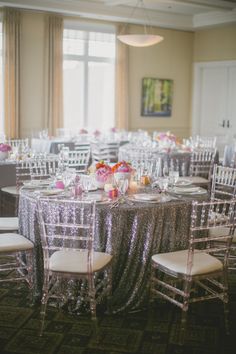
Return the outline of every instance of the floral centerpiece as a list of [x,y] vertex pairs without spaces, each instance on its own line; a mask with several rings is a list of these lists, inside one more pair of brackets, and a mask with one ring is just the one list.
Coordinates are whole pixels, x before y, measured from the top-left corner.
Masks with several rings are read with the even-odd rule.
[[88,131],[86,129],[82,128],[83,129],[80,129],[79,133],[82,134],[88,134]]
[[157,134],[155,138],[158,143],[159,147],[170,150],[176,147],[176,146],[178,142],[176,136],[169,131],[165,132],[162,132],[158,134]]
[[113,172],[112,173],[112,168],[102,160],[95,164],[95,175],[98,187],[101,188],[103,188],[106,182],[107,183],[108,183],[112,176]]
[[134,170],[131,165],[131,164],[125,161],[122,161],[117,163],[112,167],[112,171],[116,180],[121,178],[124,179],[124,178],[129,180],[130,181],[132,173],[134,172]]
[[131,164],[125,161],[123,161],[116,163],[112,168],[112,172],[115,173],[131,173],[133,172],[133,168],[132,168]]
[[7,144],[3,143],[0,143],[0,160],[3,160],[7,158],[8,156],[8,152],[12,150],[11,146]]

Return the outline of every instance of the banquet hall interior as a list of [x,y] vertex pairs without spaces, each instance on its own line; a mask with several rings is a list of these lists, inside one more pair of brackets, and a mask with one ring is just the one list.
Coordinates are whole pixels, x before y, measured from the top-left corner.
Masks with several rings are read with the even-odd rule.
[[236,304],[236,8],[236,0],[0,0],[0,354],[235,354]]

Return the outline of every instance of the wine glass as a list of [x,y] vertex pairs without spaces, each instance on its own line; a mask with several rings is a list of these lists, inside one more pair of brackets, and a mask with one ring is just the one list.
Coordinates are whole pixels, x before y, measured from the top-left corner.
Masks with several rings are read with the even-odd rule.
[[165,193],[167,190],[169,182],[169,179],[166,177],[162,177],[164,178],[160,178],[158,181],[159,187],[162,193],[163,192]]
[[91,188],[92,178],[91,180],[90,175],[82,175],[80,176],[81,180],[81,185],[84,192],[87,197],[89,190]]
[[169,181],[171,186],[174,186],[177,182],[179,178],[179,172],[177,171],[170,171],[169,174]]
[[119,177],[115,176],[115,182],[118,190],[121,197],[122,198],[123,198],[128,188],[129,182],[129,180],[128,179],[124,177],[120,177],[119,175]]

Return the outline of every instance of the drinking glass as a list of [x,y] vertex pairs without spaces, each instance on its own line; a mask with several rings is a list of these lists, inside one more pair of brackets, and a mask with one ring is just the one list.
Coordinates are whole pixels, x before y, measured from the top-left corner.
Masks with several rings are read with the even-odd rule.
[[119,177],[121,176],[117,177],[115,175],[115,182],[120,195],[121,195],[122,198],[125,194],[128,188],[129,182],[129,180],[128,179],[124,177]]
[[86,195],[87,195],[91,186],[92,180],[90,177],[90,175],[80,175],[81,181],[81,185],[83,190],[85,194]]
[[166,177],[165,177],[158,179],[158,183],[161,190],[161,192],[166,192],[168,187],[169,181],[170,180]]
[[169,181],[171,186],[174,186],[177,182],[179,178],[179,172],[177,171],[170,171],[169,174]]

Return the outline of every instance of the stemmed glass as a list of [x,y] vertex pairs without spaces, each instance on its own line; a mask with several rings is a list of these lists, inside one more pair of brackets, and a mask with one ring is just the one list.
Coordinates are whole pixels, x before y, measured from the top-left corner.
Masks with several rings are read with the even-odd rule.
[[168,187],[169,181],[168,177],[163,177],[159,179],[158,182],[160,190],[165,193],[167,191]]
[[170,171],[169,174],[169,182],[172,187],[175,186],[175,185],[177,182],[179,178],[179,172],[177,171]]
[[119,197],[117,202],[119,203],[121,202],[122,204],[125,200],[125,197],[124,197],[129,185],[129,179],[124,176],[119,176],[121,175],[117,174],[117,177],[115,173],[114,177],[115,183],[119,192],[120,197]]
[[90,188],[91,188],[92,180],[90,176],[91,175],[80,175],[81,181],[81,185],[83,190],[85,194],[85,196],[87,196]]

